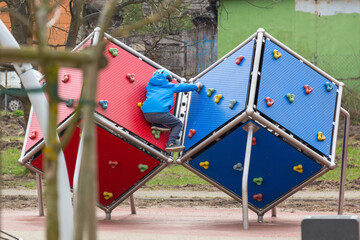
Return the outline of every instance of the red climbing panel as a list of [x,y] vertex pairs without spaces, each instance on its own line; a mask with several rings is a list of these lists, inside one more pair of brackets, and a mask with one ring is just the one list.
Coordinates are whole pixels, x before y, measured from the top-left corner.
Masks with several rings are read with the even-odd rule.
[[160,164],[160,162],[133,146],[127,143],[116,136],[97,126],[98,146],[98,165],[99,201],[103,206],[108,206],[132,187],[149,173]]
[[[69,177],[70,187],[73,187],[73,179],[76,162],[77,155],[79,142],[80,142],[80,131],[79,127],[76,127],[74,131],[73,135],[64,150],[64,152],[66,163],[68,175]],[[43,172],[43,154],[42,152],[39,156],[29,163],[34,167],[36,168],[41,172]]]
[[[151,133],[151,125],[146,121],[138,104],[140,102],[144,102],[146,98],[146,86],[153,73],[156,69],[145,61],[114,44],[109,42],[105,50],[105,55],[108,60],[108,64],[106,68],[100,72],[97,97],[97,103],[101,100],[108,100],[108,106],[105,110],[98,103],[97,106],[96,111],[103,115],[107,118],[123,127],[163,150],[168,139],[169,133],[162,133],[158,141]],[[115,58],[109,51],[110,48],[117,48],[117,55]],[[127,74],[134,74],[134,76],[130,76]],[[170,112],[173,113],[173,108]]]

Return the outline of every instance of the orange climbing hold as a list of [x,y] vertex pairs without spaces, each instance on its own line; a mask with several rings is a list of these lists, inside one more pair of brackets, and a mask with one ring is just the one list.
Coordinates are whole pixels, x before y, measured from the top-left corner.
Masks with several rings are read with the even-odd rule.
[[196,132],[196,130],[194,129],[190,129],[189,132],[188,137],[191,138],[193,137]]
[[258,194],[253,195],[253,199],[257,200],[259,202],[263,200],[263,195],[260,193]]
[[37,131],[33,130],[35,131],[32,131],[29,135],[30,140],[31,139],[35,139],[37,135]]
[[135,81],[135,74],[133,73],[128,73],[126,76],[126,77],[131,83]]
[[116,161],[108,161],[108,163],[111,167],[112,168],[114,169],[118,164],[118,162]]

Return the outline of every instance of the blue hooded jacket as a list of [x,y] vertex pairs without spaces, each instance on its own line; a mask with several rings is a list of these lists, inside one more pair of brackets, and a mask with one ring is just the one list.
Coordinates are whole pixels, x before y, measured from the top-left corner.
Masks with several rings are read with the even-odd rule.
[[173,105],[174,101],[173,93],[192,91],[197,89],[197,86],[195,84],[191,84],[181,83],[177,84],[169,83],[164,75],[159,74],[152,77],[147,85],[146,89],[147,91],[146,95],[146,99],[143,104],[142,109],[143,113],[156,112],[169,112]]

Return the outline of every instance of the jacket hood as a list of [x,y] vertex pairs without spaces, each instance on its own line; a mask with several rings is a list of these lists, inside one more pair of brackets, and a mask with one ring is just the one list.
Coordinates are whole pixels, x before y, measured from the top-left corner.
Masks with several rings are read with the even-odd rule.
[[163,75],[155,75],[157,76],[153,76],[149,81],[149,84],[155,86],[161,86],[169,84],[169,83],[165,76]]

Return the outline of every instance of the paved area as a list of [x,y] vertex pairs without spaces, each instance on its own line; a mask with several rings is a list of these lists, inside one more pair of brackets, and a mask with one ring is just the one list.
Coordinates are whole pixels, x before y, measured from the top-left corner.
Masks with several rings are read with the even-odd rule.
[[[249,210],[249,230],[242,230],[242,212],[241,208],[235,209],[209,208],[200,207],[196,208],[162,208],[158,205],[154,208],[137,208],[137,215],[131,215],[129,207],[119,205],[112,213],[112,221],[105,220],[105,213],[97,208],[98,230],[98,239],[115,240],[119,239],[144,240],[182,240],[186,239],[193,240],[213,240],[217,239],[226,240],[238,239],[247,240],[263,240],[267,239],[284,240],[301,240],[301,220],[309,215],[335,215],[335,212],[315,212],[289,211],[278,208],[277,217],[271,217],[270,212],[266,213],[264,217],[264,223],[258,223],[256,214]],[[25,240],[35,239],[40,240],[45,239],[45,217],[39,217],[37,209],[8,210],[3,209],[1,213],[1,229],[17,237]],[[179,191],[139,190],[134,194],[136,198],[147,199],[211,198],[218,197],[230,198],[220,191],[213,192],[197,191]],[[290,198],[315,199],[338,198],[338,192],[334,191],[324,192],[300,191]],[[18,195],[37,196],[37,190],[25,190],[3,189],[1,195]],[[345,199],[360,198],[360,191],[346,191]]]
[[[150,190],[140,189],[134,193],[134,196],[140,198],[144,199],[149,198],[211,198],[218,197],[227,198],[231,198],[226,194],[220,191],[181,191],[159,190]],[[290,199],[318,199],[331,198],[338,199],[339,195],[339,191],[299,191],[290,197]],[[25,190],[15,189],[1,189],[1,195],[18,195],[33,196],[37,196],[37,189],[32,190],[24,189]],[[345,191],[345,198],[347,199],[360,198],[360,191]]]
[[[294,212],[278,211],[278,217],[271,217],[270,212],[264,216],[264,223],[257,223],[257,215],[249,211],[249,230],[243,230],[242,225],[242,209],[237,209],[171,208],[156,208],[138,209],[137,215],[131,215],[129,208],[123,207],[117,207],[112,214],[112,221],[104,220],[104,213],[100,210],[97,211],[98,217],[98,239],[114,240],[121,239],[141,240],[145,239],[154,240],[184,239],[195,240],[213,240],[217,239],[228,240],[236,239],[249,240],[263,240],[267,239],[288,240],[301,240],[301,220],[310,214],[306,212]],[[37,216],[37,210],[23,210],[21,211],[7,210],[2,211],[2,229],[7,232],[17,237],[20,237],[25,240],[30,239],[35,239],[40,240],[45,239],[45,218]],[[310,215],[334,215],[334,213],[318,213],[314,212]]]

